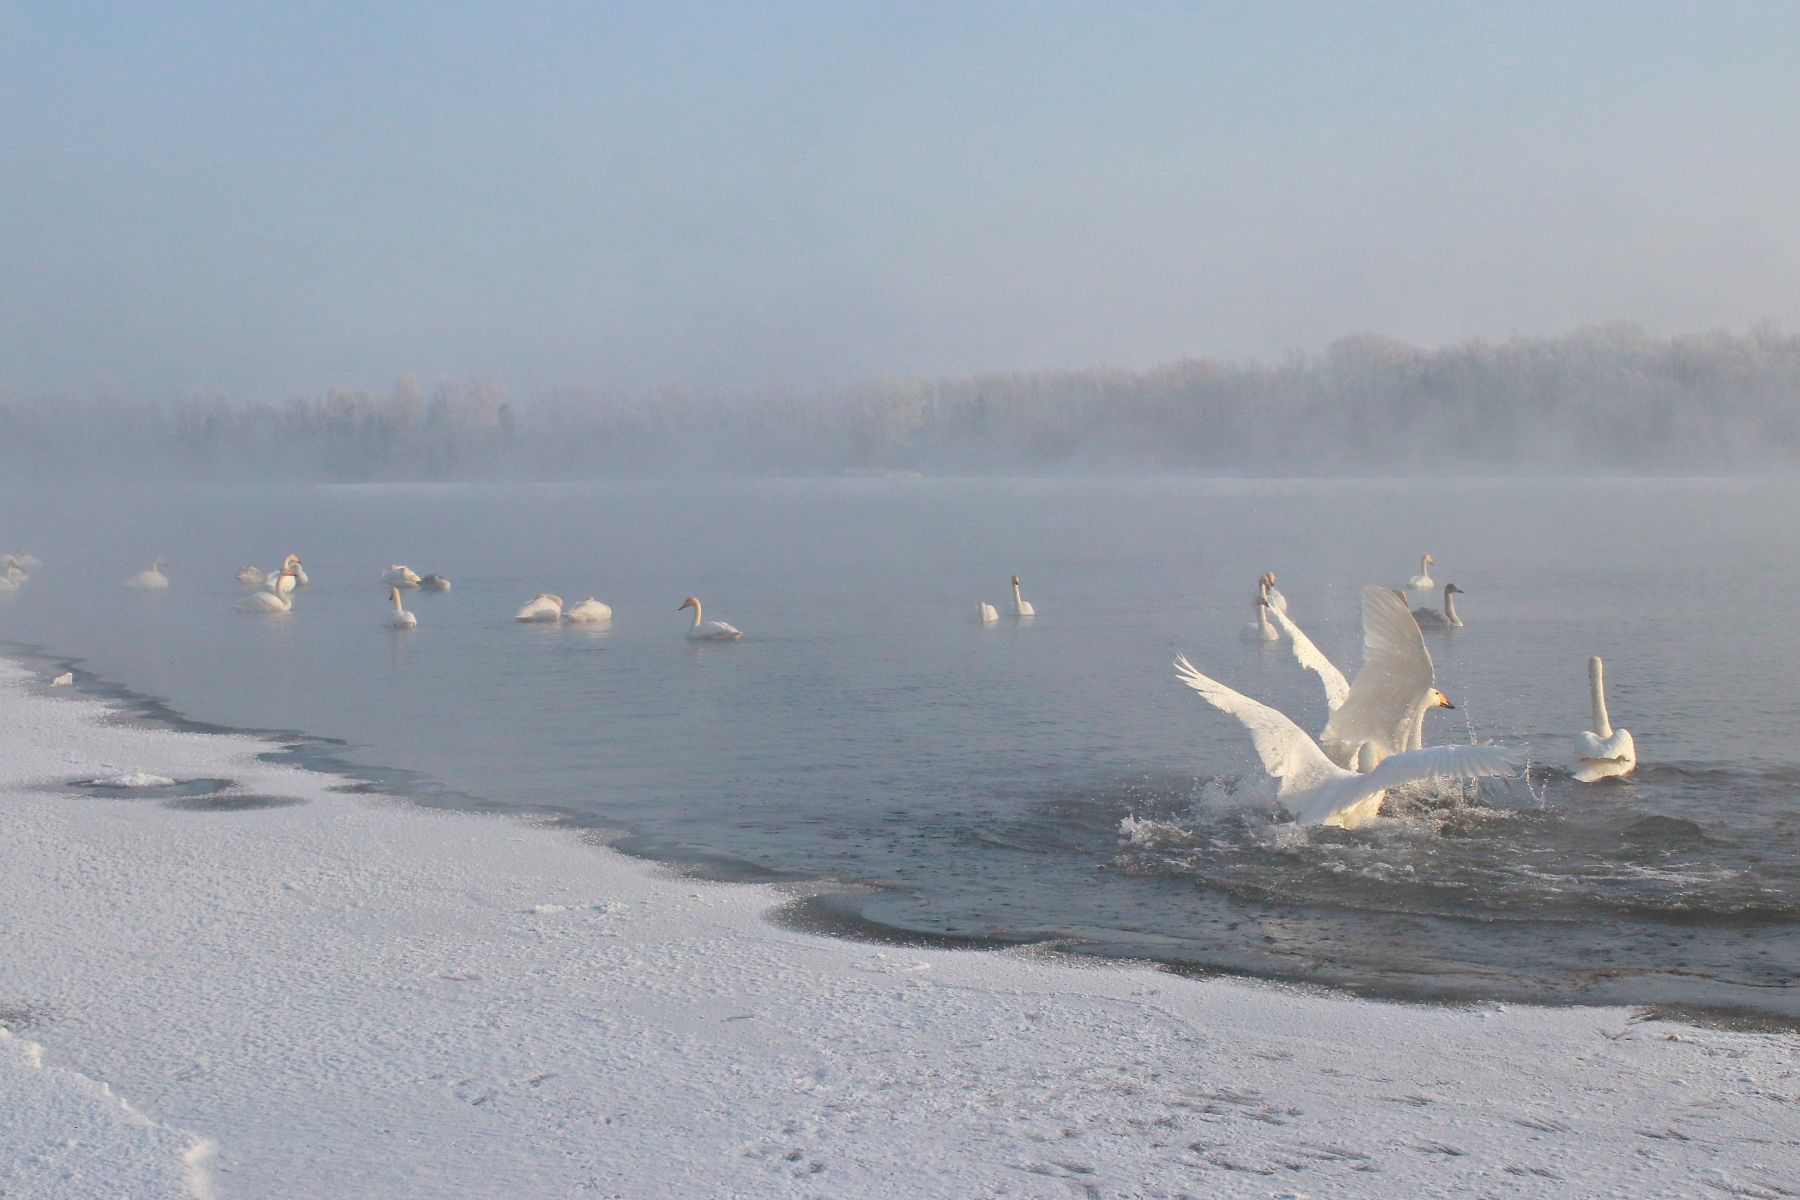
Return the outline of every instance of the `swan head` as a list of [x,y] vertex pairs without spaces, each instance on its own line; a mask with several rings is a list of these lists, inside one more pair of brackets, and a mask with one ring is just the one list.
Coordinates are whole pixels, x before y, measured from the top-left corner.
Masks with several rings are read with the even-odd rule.
[[1423,560],[1426,565],[1435,565],[1435,559],[1433,555],[1429,553],[1426,553]]
[[699,602],[696,596],[690,595],[678,606],[678,612],[689,608],[699,608]]
[[1446,594],[1466,594],[1463,589],[1452,583],[1446,585]]
[[1433,687],[1428,696],[1431,706],[1445,708],[1454,710],[1456,706],[1445,693]]
[[392,586],[390,589],[390,599],[397,603],[400,601],[399,590],[397,586]]
[[283,561],[284,568],[292,568],[301,565],[301,558],[296,554],[289,554]]
[[1011,585],[1015,587],[1020,586],[1020,577],[1015,574],[1011,578]]
[[154,569],[159,569],[168,564],[168,560],[164,557],[159,555],[153,558],[150,565]]
[[1265,572],[1261,578],[1261,583],[1265,586],[1273,588],[1276,582],[1276,576],[1274,572]]
[[1595,656],[1588,659],[1588,674],[1591,681],[1598,681],[1601,677],[1603,669],[1602,658]]

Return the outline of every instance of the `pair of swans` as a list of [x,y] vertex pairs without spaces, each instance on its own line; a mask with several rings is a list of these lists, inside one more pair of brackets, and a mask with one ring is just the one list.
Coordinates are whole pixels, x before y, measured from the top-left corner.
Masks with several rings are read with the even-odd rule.
[[[1013,614],[1017,617],[1035,617],[1035,609],[1033,605],[1022,598],[1020,577],[1016,574],[1011,577],[1011,586],[1013,593]],[[994,605],[986,602],[978,602],[977,619],[983,624],[997,622],[999,615]]]
[[131,576],[125,581],[124,586],[137,590],[163,590],[169,586],[169,580],[162,572],[161,568],[167,565],[168,559],[157,555],[151,562],[148,568]]
[[1287,606],[1285,598],[1274,588],[1274,573],[1266,573],[1259,577],[1257,598],[1252,602],[1255,620],[1240,630],[1240,640],[1252,643],[1267,643],[1279,640],[1280,634],[1270,620],[1270,611],[1285,613]]
[[565,610],[561,596],[548,593],[540,593],[519,610],[515,617],[516,621],[550,623],[565,620],[578,623],[593,623],[610,622],[612,615],[611,608],[590,595],[586,600]]
[[1377,760],[1374,748],[1366,742],[1357,751],[1355,771],[1329,760],[1321,746],[1285,715],[1201,674],[1184,656],[1176,656],[1175,665],[1178,680],[1194,690],[1215,707],[1237,718],[1247,728],[1265,771],[1279,782],[1278,797],[1301,825],[1324,824],[1353,830],[1375,818],[1388,789],[1412,782],[1461,780],[1510,775],[1512,754],[1502,747],[1451,745],[1411,750]]
[[451,591],[451,582],[443,575],[434,573],[421,577],[408,566],[401,564],[391,564],[389,568],[382,573],[381,581],[392,588],[415,589],[438,591]]

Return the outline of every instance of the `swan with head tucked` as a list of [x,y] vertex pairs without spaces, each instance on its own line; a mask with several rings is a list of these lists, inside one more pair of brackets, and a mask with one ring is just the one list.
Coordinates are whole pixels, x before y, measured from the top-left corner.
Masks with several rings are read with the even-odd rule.
[[139,590],[157,590],[166,589],[169,585],[169,580],[160,569],[168,563],[165,557],[157,556],[151,562],[149,568],[130,577],[124,582],[126,587]]
[[1435,559],[1429,552],[1422,556],[1419,574],[1413,577],[1408,584],[1408,590],[1429,590],[1435,587],[1435,581],[1430,577],[1429,568],[1435,564]]
[[21,586],[29,577],[25,570],[19,566],[16,558],[9,556],[0,561],[0,593],[8,593],[17,592]]
[[1174,663],[1179,681],[1196,691],[1214,707],[1237,718],[1249,732],[1265,771],[1279,782],[1278,797],[1301,825],[1322,824],[1354,829],[1377,817],[1386,790],[1411,782],[1473,779],[1511,774],[1511,753],[1501,747],[1453,745],[1411,750],[1378,759],[1374,747],[1364,744],[1358,751],[1355,771],[1330,761],[1319,745],[1287,716],[1203,675],[1182,655]]
[[405,588],[416,588],[420,585],[421,577],[406,566],[401,564],[393,564],[382,574],[382,582],[390,586]]
[[742,636],[741,632],[730,624],[719,621],[703,622],[701,603],[696,596],[689,595],[678,608],[678,612],[691,607],[694,611],[694,618],[688,633],[689,638],[699,640],[739,640]]
[[1462,628],[1463,624],[1455,609],[1453,595],[1466,593],[1453,583],[1447,583],[1444,587],[1443,610],[1437,610],[1421,606],[1412,610],[1412,615],[1422,628]]
[[1621,777],[1634,770],[1637,760],[1634,739],[1627,729],[1614,729],[1610,722],[1605,700],[1603,664],[1599,657],[1591,657],[1588,664],[1594,729],[1580,733],[1576,739],[1577,769],[1575,779],[1582,782],[1596,782],[1602,779]]
[[420,581],[419,586],[422,590],[437,591],[451,591],[451,583],[445,576],[435,573],[424,576]]
[[990,624],[998,621],[998,612],[992,604],[985,602],[978,602],[976,614],[979,622],[983,624]]
[[398,629],[411,629],[416,627],[417,623],[415,615],[403,608],[400,593],[399,586],[390,586],[390,596],[394,611],[390,619],[391,626]]
[[1035,610],[1032,604],[1022,599],[1020,577],[1016,574],[1011,577],[1011,585],[1013,593],[1013,611],[1017,617],[1035,617]]
[[1274,572],[1266,572],[1259,581],[1259,585],[1272,610],[1281,613],[1286,613],[1288,609],[1288,604],[1284,596],[1275,586],[1276,577]]
[[253,593],[240,602],[238,606],[243,611],[255,613],[286,613],[291,611],[292,603],[291,594],[293,590],[291,582],[278,577],[275,581],[267,585],[263,589]]
[[547,593],[539,593],[516,613],[515,620],[522,622],[556,622],[561,620],[563,603],[560,596]]
[[1279,633],[1270,622],[1270,605],[1265,596],[1259,594],[1253,605],[1253,611],[1257,617],[1252,622],[1240,628],[1239,635],[1242,641],[1260,644],[1279,640]]
[[41,567],[42,561],[35,555],[27,552],[14,554],[9,556],[12,562],[24,571],[35,571]]
[[267,576],[260,568],[253,566],[246,566],[238,569],[234,577],[238,583],[250,586],[267,586],[272,579],[272,576]]
[[609,606],[590,595],[586,600],[567,609],[562,615],[568,621],[580,623],[601,623],[610,622],[612,618],[612,610]]
[[[1343,765],[1354,763],[1363,744],[1370,744],[1377,762],[1391,755],[1422,748],[1424,714],[1432,707],[1455,708],[1449,698],[1435,686],[1435,669],[1416,622],[1395,590],[1370,584],[1362,590],[1364,664],[1332,712],[1319,742],[1333,762]],[[1326,682],[1328,703],[1334,686]],[[1296,641],[1296,658],[1301,655]]]

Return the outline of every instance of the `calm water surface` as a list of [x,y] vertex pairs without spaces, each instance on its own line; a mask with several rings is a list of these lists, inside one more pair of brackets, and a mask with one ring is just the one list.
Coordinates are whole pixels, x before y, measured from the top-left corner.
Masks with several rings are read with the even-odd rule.
[[[1696,1004],[1800,1017],[1800,697],[1793,686],[1800,636],[1788,618],[1800,573],[1790,547],[1800,488],[1767,482],[1397,483],[878,480],[744,483],[341,487],[39,493],[0,490],[0,548],[33,549],[46,563],[23,591],[0,602],[0,639],[39,644],[202,721],[343,739],[350,762],[416,771],[425,799],[538,812],[625,832],[626,849],[746,876],[826,877],[868,885],[814,904],[811,918],[842,926],[1005,941],[1051,940],[1087,951],[1336,984],[1391,995]],[[1257,574],[1275,569],[1293,616],[1347,672],[1360,661],[1359,587],[1408,579],[1429,549],[1439,583],[1457,582],[1466,629],[1426,634],[1455,711],[1431,714],[1426,741],[1500,740],[1531,752],[1530,776],[1457,796],[1390,802],[1388,818],[1363,831],[1300,830],[1283,821],[1241,728],[1172,680],[1173,653],[1317,730],[1325,721],[1322,691],[1285,650],[1243,644]],[[1573,734],[1589,726],[1585,658],[1606,656],[1614,720],[1635,733],[1643,765],[1624,783],[1580,786],[1565,771]],[[273,567],[294,550],[314,580],[284,617],[234,612],[237,566]],[[611,629],[517,626],[510,615],[539,589],[613,604]],[[378,571],[392,561],[452,577],[450,594],[408,593],[418,629],[391,631]],[[741,644],[690,645],[678,604],[690,592],[746,633]],[[157,552],[171,558],[167,593],[130,593],[118,584]],[[1041,615],[1023,622],[1006,615],[1015,570]],[[977,625],[977,600],[1002,607],[998,626]]]

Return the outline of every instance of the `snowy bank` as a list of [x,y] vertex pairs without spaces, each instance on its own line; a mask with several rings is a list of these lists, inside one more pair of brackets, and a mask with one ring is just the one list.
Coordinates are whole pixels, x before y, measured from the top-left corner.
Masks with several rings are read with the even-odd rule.
[[[343,780],[258,762],[257,740],[124,726],[97,702],[38,694],[18,667],[0,667],[0,1084],[0,1195],[11,1197],[1116,1196],[1777,1196],[1800,1180],[1800,1038],[1641,1021],[1621,1009],[1461,1009],[1392,1005],[1019,952],[912,950],[839,941],[780,928],[766,918],[784,897],[768,888],[695,882],[523,820],[440,812],[330,789]],[[177,783],[101,795],[79,785],[132,773]]]

